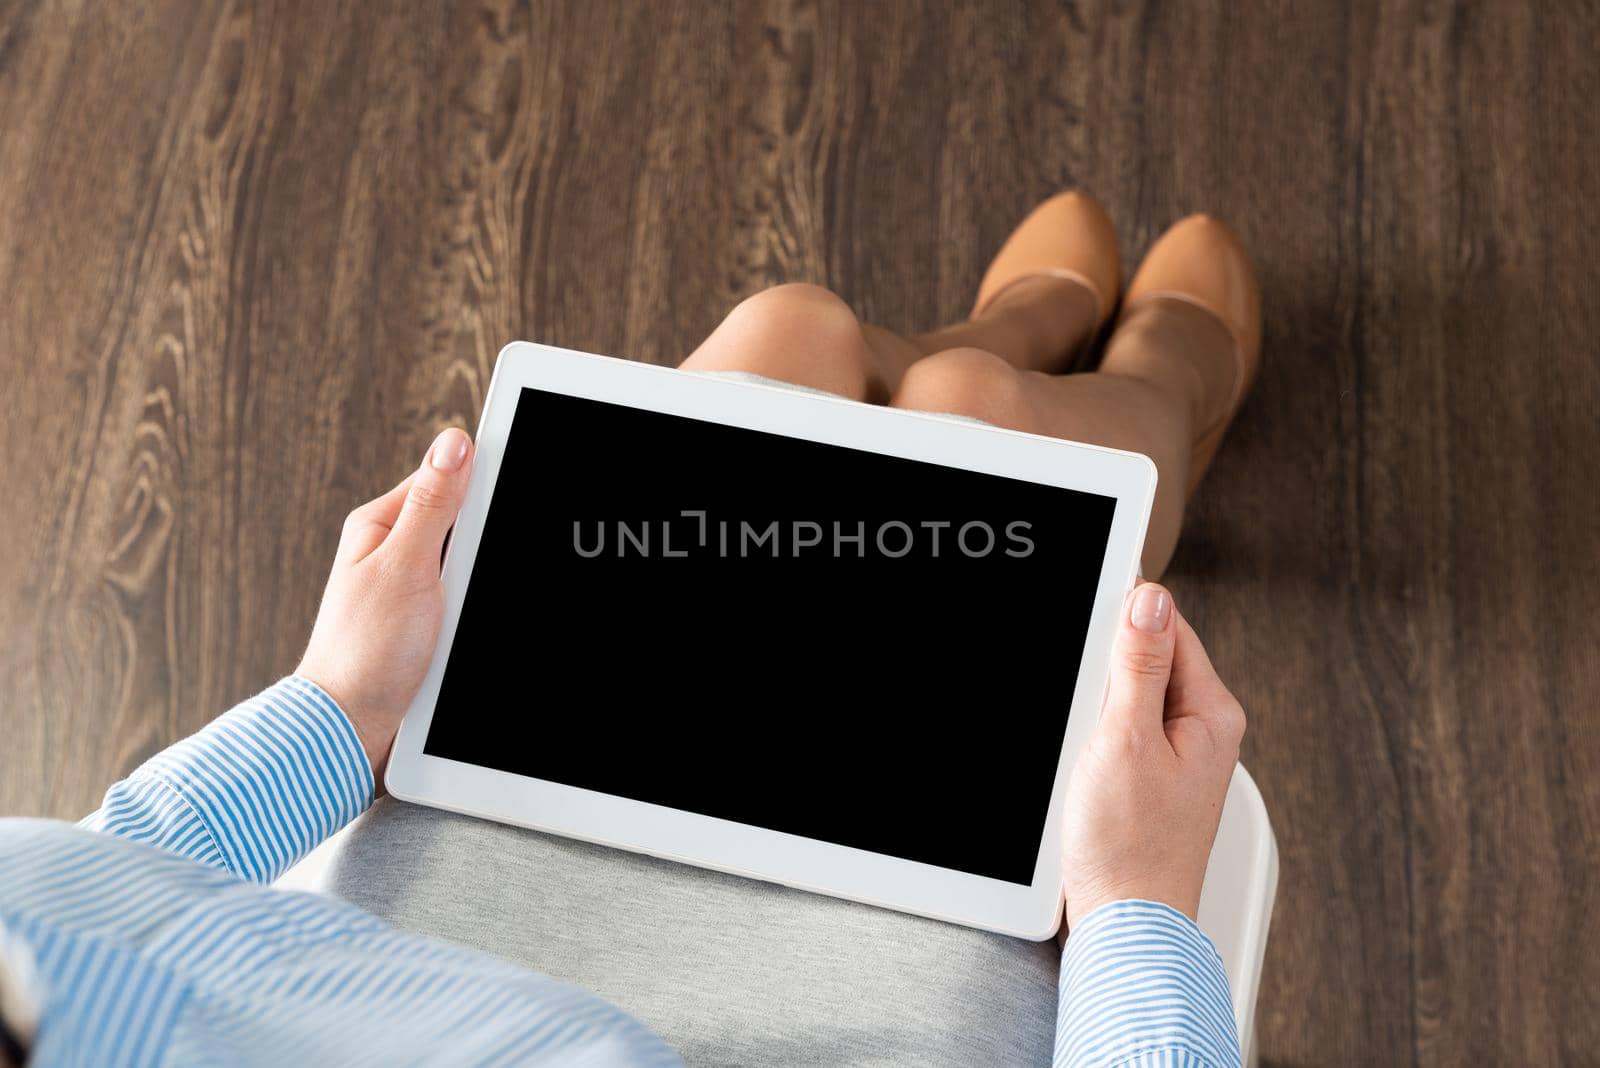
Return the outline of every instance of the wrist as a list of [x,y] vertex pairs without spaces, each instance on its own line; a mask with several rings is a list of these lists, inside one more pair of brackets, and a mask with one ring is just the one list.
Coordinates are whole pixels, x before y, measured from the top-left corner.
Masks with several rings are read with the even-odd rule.
[[318,689],[339,712],[351,728],[365,756],[374,787],[374,796],[384,795],[383,777],[394,735],[394,730],[384,730],[375,724],[372,718],[363,714],[359,704],[349,699],[346,687],[324,681],[324,673],[311,669],[304,662],[295,669],[294,677]]
[[1133,907],[1148,909],[1152,908],[1177,914],[1193,922],[1194,918],[1166,901],[1154,900],[1147,897],[1128,896],[1113,898],[1101,901],[1080,916],[1077,925],[1083,926],[1098,922],[1104,918]]
[[1161,905],[1183,915],[1191,921],[1197,920],[1199,891],[1179,890],[1165,884],[1134,881],[1069,891],[1066,900],[1066,916],[1069,927],[1075,927],[1094,913],[1109,906],[1133,902]]

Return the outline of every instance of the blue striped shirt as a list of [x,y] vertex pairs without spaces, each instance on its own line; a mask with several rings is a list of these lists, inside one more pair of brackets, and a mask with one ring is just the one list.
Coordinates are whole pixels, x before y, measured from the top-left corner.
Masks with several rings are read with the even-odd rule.
[[[109,790],[101,808],[76,827],[51,821],[0,819],[0,947],[8,975],[25,977],[38,1011],[30,1064],[393,1063],[620,1065],[678,1064],[678,1057],[638,1021],[598,997],[506,962],[393,929],[368,914],[321,895],[278,890],[268,884],[372,802],[374,778],[352,726],[330,696],[305,679],[287,678],[156,757]],[[1119,901],[1087,916],[1068,939],[1061,968],[1056,1065],[1233,1065],[1240,1061],[1225,977],[1217,952],[1191,921],[1164,905]]]

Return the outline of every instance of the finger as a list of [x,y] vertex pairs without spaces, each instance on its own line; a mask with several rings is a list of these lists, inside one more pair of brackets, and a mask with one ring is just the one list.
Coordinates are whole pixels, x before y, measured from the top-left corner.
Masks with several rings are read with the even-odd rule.
[[412,480],[390,532],[384,542],[384,550],[419,561],[428,560],[434,568],[438,567],[445,538],[455,520],[465,496],[471,467],[472,443],[463,430],[451,427],[437,437]]
[[1107,696],[1101,717],[1101,726],[1132,732],[1160,731],[1163,720],[1167,688],[1173,663],[1175,613],[1170,592],[1158,584],[1144,583],[1135,588],[1127,597],[1113,648]]
[[1176,614],[1173,668],[1167,703],[1167,732],[1180,756],[1192,755],[1195,742],[1204,742],[1210,753],[1224,757],[1228,764],[1235,760],[1245,727],[1243,708],[1219,677],[1199,637],[1187,620]]
[[346,518],[336,555],[337,561],[348,564],[359,562],[380,545],[387,536],[399,515],[404,500],[414,478],[414,474],[408,476],[389,491],[353,510]]
[[1225,689],[1197,633],[1185,617],[1175,612],[1174,668],[1169,688],[1169,713],[1174,716],[1196,714],[1204,704],[1206,699]]

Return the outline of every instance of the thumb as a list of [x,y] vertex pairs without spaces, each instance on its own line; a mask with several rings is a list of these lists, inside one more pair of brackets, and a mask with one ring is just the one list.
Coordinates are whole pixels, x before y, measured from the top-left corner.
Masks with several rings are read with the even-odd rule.
[[393,547],[393,551],[418,559],[427,558],[437,564],[448,532],[455,520],[465,497],[471,466],[472,443],[464,431],[452,426],[438,435],[412,481],[385,545]]
[[1172,670],[1175,643],[1173,602],[1170,592],[1159,584],[1145,583],[1136,587],[1126,599],[1121,622],[1114,642],[1107,695],[1101,718],[1102,725],[1124,730],[1141,732],[1162,730],[1166,693]]

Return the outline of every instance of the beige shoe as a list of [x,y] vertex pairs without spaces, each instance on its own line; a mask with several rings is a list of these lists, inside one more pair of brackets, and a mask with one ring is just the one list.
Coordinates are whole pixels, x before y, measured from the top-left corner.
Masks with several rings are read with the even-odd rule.
[[1115,228],[1098,200],[1082,192],[1064,192],[1044,201],[1015,229],[991,263],[981,283],[971,317],[979,318],[1002,293],[1017,282],[1042,275],[1064,278],[1080,284],[1089,291],[1096,301],[1096,333],[1103,327],[1116,304],[1120,283],[1121,267]]
[[1121,315],[1125,317],[1151,301],[1178,300],[1198,307],[1217,317],[1234,341],[1235,377],[1232,395],[1222,414],[1201,431],[1193,447],[1188,490],[1191,494],[1218,450],[1229,425],[1254,380],[1260,363],[1261,319],[1259,287],[1250,258],[1236,235],[1223,223],[1205,214],[1194,214],[1175,223],[1153,244],[1129,285]]

